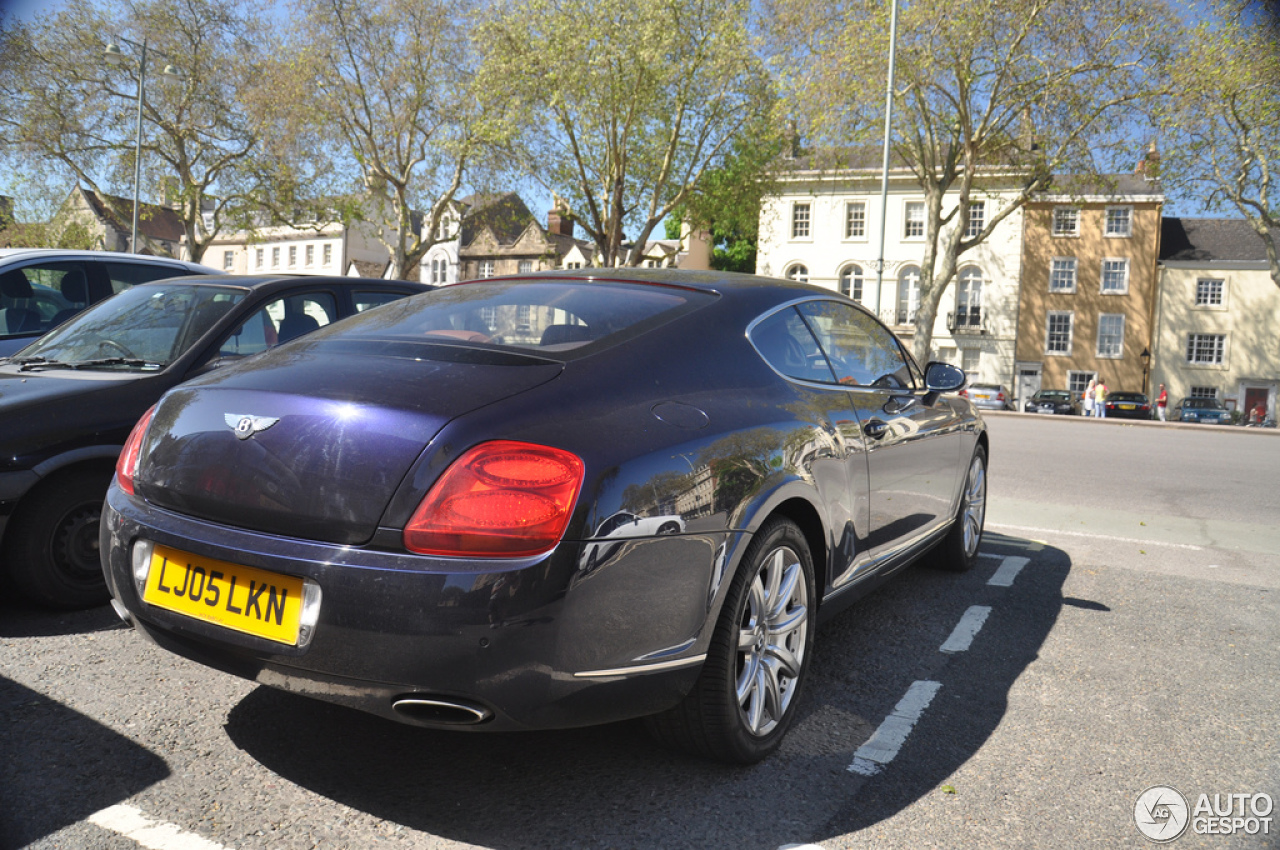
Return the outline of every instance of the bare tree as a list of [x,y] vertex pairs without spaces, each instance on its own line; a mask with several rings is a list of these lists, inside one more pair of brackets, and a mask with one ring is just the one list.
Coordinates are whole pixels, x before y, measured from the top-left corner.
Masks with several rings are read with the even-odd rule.
[[[1126,109],[1137,107],[1161,91],[1150,71],[1167,40],[1168,11],[1156,0],[914,0],[901,9],[898,32],[892,147],[897,160],[908,167],[925,194],[925,236],[920,268],[920,301],[914,324],[913,355],[927,361],[941,297],[958,270],[960,256],[989,237],[997,225],[1047,187],[1055,173],[1105,173],[1110,152],[1121,146],[1131,158],[1133,143],[1125,131]],[[891,3],[845,0],[817,9],[805,0],[778,0],[773,26],[789,50],[781,56],[793,108],[805,118],[816,141],[830,147],[873,140],[881,131],[884,116]],[[988,198],[983,228],[968,236],[971,206],[986,178],[1011,172],[1023,176],[1020,190],[1002,195],[999,209]]]
[[442,236],[439,225],[472,166],[502,125],[477,109],[467,29],[468,4],[441,0],[299,0],[295,6],[297,22],[288,61],[277,66],[277,73],[290,79],[281,86],[297,95],[288,124],[333,145],[336,173],[356,176],[361,188],[355,203],[343,215],[371,222],[391,253],[391,276],[403,277]]
[[638,265],[655,226],[691,195],[710,169],[720,164],[738,136],[765,134],[773,96],[771,79],[757,53],[748,26],[751,4],[745,0],[661,0],[647,5],[626,0],[505,0],[478,25],[476,40],[484,55],[482,95],[488,108],[513,102],[521,112],[513,116],[521,131],[513,152],[531,176],[565,200],[569,217],[594,241],[601,263]]
[[[113,197],[133,194],[141,47],[147,46],[148,58],[141,139],[143,201],[177,204],[191,257],[198,261],[234,211],[245,202],[246,165],[258,148],[259,136],[238,105],[238,97],[255,77],[253,57],[261,54],[260,13],[250,0],[132,0],[109,7],[79,3],[30,23],[9,22],[0,34],[5,62],[0,88],[6,107],[0,114],[0,142],[6,155],[33,169],[54,169],[98,193],[121,220],[130,221],[133,208],[122,209]],[[113,68],[104,62],[104,46],[119,41],[134,61]],[[163,86],[161,69],[170,62],[182,71],[182,82]]]

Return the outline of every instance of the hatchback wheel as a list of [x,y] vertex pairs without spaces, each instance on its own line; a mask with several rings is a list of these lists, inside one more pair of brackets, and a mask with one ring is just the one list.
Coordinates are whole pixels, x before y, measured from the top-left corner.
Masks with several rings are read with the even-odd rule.
[[815,605],[814,573],[808,544],[799,528],[789,520],[776,518],[767,522],[751,543],[727,596],[702,673],[690,694],[673,710],[648,720],[649,729],[662,742],[722,761],[751,764],[775,751],[794,719],[797,703],[810,659],[815,625],[811,618]]
[[9,534],[4,555],[8,574],[17,589],[32,600],[60,608],[83,608],[102,604],[109,598],[101,565],[98,538],[103,500],[110,481],[110,473],[82,473],[48,482],[23,500],[8,525]]

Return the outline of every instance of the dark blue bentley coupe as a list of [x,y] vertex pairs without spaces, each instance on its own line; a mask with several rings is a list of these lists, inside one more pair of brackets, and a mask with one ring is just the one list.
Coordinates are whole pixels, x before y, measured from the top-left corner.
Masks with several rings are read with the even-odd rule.
[[117,613],[163,648],[249,679],[413,724],[474,730],[555,729],[642,716],[659,740],[719,760],[750,764],[772,753],[792,723],[819,624],[899,568],[925,556],[958,571],[975,563],[984,523],[989,435],[962,389],[964,372],[943,362],[921,368],[872,314],[830,290],[752,276],[631,269],[552,273],[455,285],[393,303],[173,389],[139,422],[121,454],[100,527],[105,570]]

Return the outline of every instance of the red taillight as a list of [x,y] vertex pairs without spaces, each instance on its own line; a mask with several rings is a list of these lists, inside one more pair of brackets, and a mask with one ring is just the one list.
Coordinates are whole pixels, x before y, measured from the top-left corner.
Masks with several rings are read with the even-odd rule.
[[404,546],[415,553],[455,557],[520,557],[541,554],[556,546],[565,530],[582,484],[584,465],[576,455],[560,449],[512,441],[493,441],[472,448],[448,468],[420,504],[404,530]]
[[155,409],[154,405],[146,411],[133,428],[117,460],[116,468],[117,480],[121,488],[130,495],[134,495],[134,476],[137,469],[143,438],[153,415]]

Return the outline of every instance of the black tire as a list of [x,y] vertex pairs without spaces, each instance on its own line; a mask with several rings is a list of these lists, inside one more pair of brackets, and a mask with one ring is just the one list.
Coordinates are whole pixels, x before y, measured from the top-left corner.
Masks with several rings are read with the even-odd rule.
[[48,481],[23,499],[8,523],[4,559],[8,575],[15,589],[31,600],[53,607],[69,609],[87,608],[105,603],[109,598],[100,561],[98,534],[103,503],[111,474],[108,470],[77,473]]
[[955,572],[966,572],[976,564],[985,524],[985,516],[987,485],[987,455],[984,446],[978,445],[973,455],[967,471],[956,516],[947,535],[936,547],[932,558],[934,565],[942,569]]
[[645,720],[650,733],[665,745],[721,761],[742,764],[756,763],[776,750],[793,721],[811,657],[816,623],[813,619],[816,594],[811,553],[802,531],[786,518],[769,519],[751,543],[726,598],[699,680],[680,704],[668,711]]

